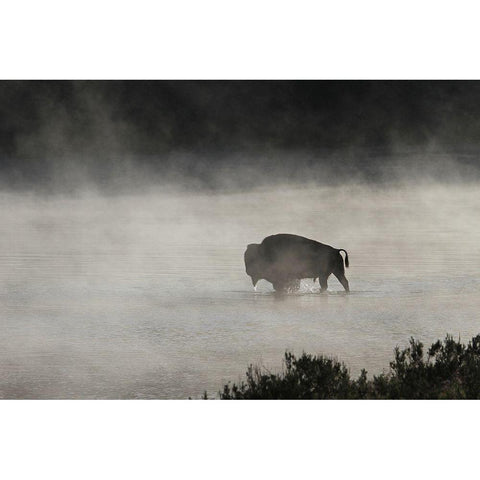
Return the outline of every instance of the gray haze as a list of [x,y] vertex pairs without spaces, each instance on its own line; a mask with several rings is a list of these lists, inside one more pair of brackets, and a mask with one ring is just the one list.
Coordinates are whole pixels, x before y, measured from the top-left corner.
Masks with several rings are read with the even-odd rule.
[[[285,350],[332,355],[346,362],[355,375],[365,366],[371,375],[388,367],[394,347],[406,345],[410,335],[429,344],[449,333],[466,341],[479,332],[477,314],[479,307],[480,213],[478,143],[480,127],[480,82],[28,82],[0,82],[0,398],[184,398],[216,393],[227,380],[237,381],[252,361],[278,371]],[[346,273],[352,293],[346,296],[333,276],[327,294],[319,295],[319,285],[304,280],[299,294],[280,296],[263,280],[255,293],[242,263],[245,247],[277,232],[302,235],[348,251],[351,266]]]
[[[345,361],[355,375],[364,366],[372,375],[387,367],[395,346],[406,345],[410,335],[429,343],[449,332],[465,341],[478,333],[480,237],[478,184],[455,176],[455,163],[447,157],[437,167],[451,170],[450,181],[439,182],[425,175],[414,182],[406,178],[400,165],[388,185],[365,183],[358,177],[344,183],[329,186],[319,182],[286,182],[249,189],[228,189],[236,178],[223,174],[224,191],[201,191],[172,183],[157,187],[118,189],[114,195],[87,184],[70,194],[4,191],[0,196],[0,314],[2,325],[0,344],[0,396],[4,398],[174,398],[199,397],[205,389],[214,395],[227,380],[237,381],[250,363],[257,362],[278,371],[285,349],[332,355]],[[244,270],[243,255],[246,245],[279,231],[300,234],[348,251],[351,266],[346,273],[352,292],[347,297],[334,277],[329,278],[329,293],[320,296],[318,283],[303,281],[300,293],[278,297],[267,282],[261,281],[255,293]]]

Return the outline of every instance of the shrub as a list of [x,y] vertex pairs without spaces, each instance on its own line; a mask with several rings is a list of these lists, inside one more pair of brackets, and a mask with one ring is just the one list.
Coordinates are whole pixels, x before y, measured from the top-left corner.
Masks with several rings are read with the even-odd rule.
[[444,341],[438,341],[431,345],[425,355],[423,343],[411,338],[408,347],[402,350],[397,347],[388,372],[375,376],[370,381],[367,377],[367,372],[363,369],[357,379],[352,379],[348,370],[344,363],[324,356],[315,356],[304,353],[298,358],[290,352],[285,353],[282,373],[273,374],[258,366],[250,365],[246,373],[246,380],[237,385],[228,383],[219,394],[221,399],[476,399],[480,398],[480,334],[473,338],[466,346],[447,335]]

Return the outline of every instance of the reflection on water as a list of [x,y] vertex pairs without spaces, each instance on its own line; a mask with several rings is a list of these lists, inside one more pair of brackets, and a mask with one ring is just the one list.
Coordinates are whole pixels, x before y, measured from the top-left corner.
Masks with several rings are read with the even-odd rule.
[[[448,332],[466,341],[480,331],[479,307],[480,279],[479,187],[426,186],[380,190],[361,188],[283,188],[265,193],[198,195],[156,193],[111,197],[91,196],[43,198],[16,194],[2,194],[0,216],[0,396],[6,398],[174,398],[199,397],[205,389],[214,394],[228,380],[237,381],[252,361],[278,371],[285,349],[333,355],[346,362],[355,375],[363,367],[373,374],[387,367],[395,345],[405,346],[410,335],[430,343]],[[243,254],[246,245],[278,232],[297,233],[349,251],[351,267],[346,272],[352,291],[348,296],[332,275],[327,294],[319,294],[319,284],[307,279],[296,294],[277,295],[266,281],[260,281],[256,293],[244,271]]]

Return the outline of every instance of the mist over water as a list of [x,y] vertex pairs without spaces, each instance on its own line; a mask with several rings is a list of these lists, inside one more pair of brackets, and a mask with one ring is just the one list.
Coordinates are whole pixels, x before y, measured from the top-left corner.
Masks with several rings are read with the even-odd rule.
[[[480,82],[354,81],[1,81],[0,96],[0,398],[184,398],[216,393],[228,380],[237,381],[252,362],[278,372],[285,350],[332,355],[345,362],[355,375],[365,366],[371,375],[387,368],[395,346],[406,346],[410,335],[428,344],[449,333],[467,341],[479,332],[479,185]],[[246,246],[274,233],[294,233],[349,251],[350,267],[346,272],[352,293],[348,296],[332,275],[327,294],[319,295],[319,284],[305,279],[298,294],[276,295],[267,281],[260,281],[256,293],[245,271],[243,257]]]
[[[199,397],[205,390],[214,395],[227,380],[237,381],[250,363],[258,363],[279,371],[284,350],[332,355],[345,362],[356,375],[364,366],[372,375],[387,367],[395,346],[405,346],[410,335],[427,343],[450,333],[466,341],[479,332],[480,255],[479,184],[472,182],[401,181],[387,186],[354,182],[334,185],[293,181],[255,188],[206,191],[172,187],[133,189],[127,193],[105,194],[83,188],[73,193],[47,195],[4,191],[0,196],[0,315],[2,326],[0,341],[0,397],[5,398],[176,398]],[[329,293],[319,295],[319,284],[305,279],[298,294],[278,296],[267,281],[260,281],[256,293],[244,271],[243,254],[247,244],[260,242],[265,236],[279,232],[299,234],[348,251],[351,265],[346,271],[352,293],[346,296],[334,276],[329,277]]]

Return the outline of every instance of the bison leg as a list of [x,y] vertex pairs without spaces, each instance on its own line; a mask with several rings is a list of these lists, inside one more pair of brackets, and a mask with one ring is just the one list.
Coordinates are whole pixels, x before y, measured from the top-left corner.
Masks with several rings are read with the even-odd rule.
[[348,291],[349,293],[349,283],[345,276],[343,272],[335,271],[333,273],[342,285],[347,293]]
[[294,292],[300,289],[300,280],[298,279],[285,279],[283,280],[278,280],[272,283],[275,290],[275,291],[284,293],[289,292]]
[[292,293],[298,291],[300,288],[300,283],[301,285],[300,279],[294,279],[290,281],[289,281],[287,285],[287,290]]
[[284,282],[276,281],[277,282],[272,282],[273,287],[275,291],[280,292],[285,292],[286,288],[286,284]]
[[327,280],[328,276],[322,275],[324,276],[319,276],[319,282],[321,287],[320,291],[321,293],[327,290],[328,286],[327,284]]

